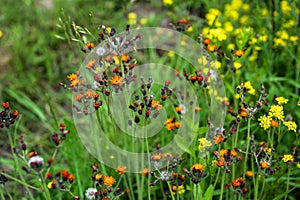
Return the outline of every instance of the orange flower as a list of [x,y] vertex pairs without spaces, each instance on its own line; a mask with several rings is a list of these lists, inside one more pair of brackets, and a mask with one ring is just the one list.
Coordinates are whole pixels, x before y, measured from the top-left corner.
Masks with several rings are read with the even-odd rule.
[[67,78],[71,81],[75,80],[76,78],[77,80],[77,75],[73,73],[67,76]]
[[144,168],[143,171],[140,171],[139,174],[145,174],[143,175],[148,176],[149,172],[149,169],[148,168]]
[[73,174],[69,174],[68,179],[70,183],[73,183],[74,179],[74,175]]
[[78,94],[74,96],[74,99],[77,101],[81,101],[81,100],[83,96],[82,94]]
[[196,163],[198,164],[194,164],[191,168],[191,170],[196,171],[203,171],[204,169],[204,165],[200,164]]
[[181,123],[179,122],[175,122],[175,126],[176,128],[180,128],[181,127]]
[[88,43],[90,42],[86,43],[86,47],[89,49],[95,48],[94,47],[94,43]]
[[87,90],[84,95],[85,95],[86,98],[93,98],[95,94],[94,93],[92,90]]
[[216,165],[219,167],[221,167],[225,165],[225,161],[224,157],[220,157],[217,161]]
[[221,150],[220,151],[220,156],[223,157],[224,157],[224,156],[227,152],[227,150],[223,149]]
[[251,171],[246,171],[246,176],[251,177],[253,176],[253,172]]
[[29,153],[28,154],[29,159],[30,158],[35,156],[39,154],[37,153],[39,152],[33,151]]
[[244,184],[244,179],[241,177],[238,178],[233,180],[232,181],[232,186],[234,187],[238,187]]
[[95,179],[98,181],[103,178],[103,175],[101,173],[97,173],[99,174],[96,174]]
[[9,107],[9,102],[6,102],[2,104],[2,106],[4,109],[8,109]]
[[167,131],[168,130],[170,131],[174,129],[175,124],[173,123],[170,123],[166,124]]
[[64,180],[67,180],[69,176],[69,174],[68,170],[63,170],[61,173],[62,176]]
[[110,187],[117,181],[111,176],[105,176],[104,179],[104,184]]
[[96,59],[92,59],[94,60],[90,60],[86,66],[87,69],[90,69],[94,67],[96,63]]
[[162,106],[159,101],[152,100],[151,105],[151,107],[158,110],[162,109]]
[[156,153],[158,154],[155,154],[151,156],[151,160],[156,161],[160,161],[162,158],[162,154],[160,153]]
[[124,174],[126,170],[127,167],[125,166],[120,165],[119,167],[118,165],[118,169],[117,167],[116,172],[118,172],[120,174]]
[[222,135],[217,135],[213,137],[215,144],[219,144],[223,142],[224,141],[224,137],[223,139]]
[[272,120],[271,122],[271,126],[276,128],[279,127],[279,124],[277,120]]
[[218,46],[212,45],[208,45],[207,49],[209,52],[213,52],[216,51],[217,47]]
[[240,108],[239,113],[239,114],[241,117],[246,118],[248,113],[247,114],[247,109],[244,108]]
[[260,162],[260,166],[264,169],[270,168],[270,164],[267,162],[263,160],[263,161]]
[[113,85],[119,85],[123,84],[123,78],[119,76],[115,75],[116,76],[112,77],[111,82]]
[[239,57],[244,56],[245,51],[243,50],[236,50],[234,53],[234,55]]
[[78,79],[76,79],[72,81],[71,82],[70,86],[73,87],[78,86],[76,85],[80,84],[80,80]]
[[206,45],[210,44],[211,41],[209,40],[211,39],[205,38],[204,37],[203,43]]

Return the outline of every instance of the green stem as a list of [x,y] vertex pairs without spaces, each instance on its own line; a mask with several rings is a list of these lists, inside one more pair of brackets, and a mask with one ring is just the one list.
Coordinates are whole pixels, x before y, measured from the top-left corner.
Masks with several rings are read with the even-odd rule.
[[220,196],[220,200],[224,199],[223,198],[223,194],[225,179],[225,172],[223,172],[222,178],[221,189]]
[[278,145],[280,145],[281,135],[281,131],[280,126],[281,128],[281,122],[279,122],[278,135]]
[[[5,195],[4,197],[3,191],[4,190],[0,189],[0,195],[2,200],[5,200]],[[6,187],[4,185],[0,185],[0,187],[4,187],[2,188]]]
[[169,182],[167,180],[167,183],[170,193],[172,200],[175,200],[173,193],[172,188]]
[[247,137],[246,139],[247,143],[246,152],[244,164],[243,178],[245,178],[245,175],[247,167],[247,161],[249,152],[250,140],[250,130],[251,120],[252,119],[248,118],[247,133]]
[[[252,154],[251,161],[252,174],[253,173],[252,179],[254,190],[254,199],[257,199],[258,189],[258,182],[256,182],[255,174],[254,171],[255,173],[254,164],[254,159]],[[258,171],[257,175],[259,173]]]
[[[28,189],[30,188],[26,182],[21,171],[23,171],[20,168],[17,157],[13,149],[14,149],[13,140],[12,136],[10,132],[8,132],[8,134],[10,145],[11,150],[13,155],[15,166],[15,168],[19,175],[21,179],[22,180],[18,182],[24,185],[25,189],[28,194],[30,199],[34,200],[34,198],[30,190]],[[13,178],[16,179],[14,180],[17,182],[16,180],[18,180],[18,179]],[[10,178],[12,178],[14,177],[11,177],[11,175]],[[7,177],[9,177],[8,175]]]
[[10,176],[10,175],[3,172],[0,172],[0,174],[8,178],[9,179],[21,184],[28,188],[39,191],[43,191],[43,189],[39,188],[36,187],[28,184],[27,183],[20,180],[12,176]]
[[284,200],[286,200],[289,192],[289,188],[290,176],[290,166],[288,166],[288,175],[286,187],[286,192]]

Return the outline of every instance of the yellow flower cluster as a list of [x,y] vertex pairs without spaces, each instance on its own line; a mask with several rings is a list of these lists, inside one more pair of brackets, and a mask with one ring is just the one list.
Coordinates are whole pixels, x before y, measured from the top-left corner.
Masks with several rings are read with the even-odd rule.
[[212,144],[211,141],[210,141],[205,138],[201,138],[197,141],[199,141],[199,145],[198,148],[200,152],[204,152],[209,148],[213,145]]
[[255,90],[252,85],[250,81],[248,81],[244,83],[244,87],[247,89],[249,94],[254,95],[255,95]]
[[283,156],[282,160],[285,162],[294,162],[294,158],[291,154],[287,154]]
[[286,121],[282,123],[286,126],[287,126],[288,130],[292,130],[292,131],[296,132],[297,126],[297,124],[295,122],[291,121]]
[[287,103],[288,101],[288,99],[286,99],[283,97],[276,97],[276,99],[275,99],[279,105],[282,105]]
[[266,115],[260,116],[261,117],[257,120],[260,122],[259,125],[266,130],[271,127],[278,127],[279,125],[278,121],[282,121],[283,123],[288,129],[289,130],[296,132],[297,130],[297,125],[295,122],[291,121],[284,121],[284,116],[283,105],[287,103],[288,99],[283,98],[285,97],[278,97],[274,99],[276,100],[278,104],[276,105],[271,105],[269,112],[267,116]]

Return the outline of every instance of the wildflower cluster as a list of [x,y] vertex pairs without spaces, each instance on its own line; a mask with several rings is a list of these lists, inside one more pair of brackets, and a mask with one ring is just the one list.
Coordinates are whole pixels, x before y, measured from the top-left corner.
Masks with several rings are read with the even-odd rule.
[[234,190],[237,195],[241,195],[243,197],[248,193],[248,189],[244,186],[246,185],[245,183],[245,179],[241,177],[239,177],[231,181],[231,183],[232,184],[227,183],[225,186],[225,187],[229,189],[230,187],[230,185],[232,186]]
[[235,163],[243,159],[238,155],[237,151],[229,149],[227,150],[223,149],[219,151],[214,151],[214,155],[216,158],[215,162],[214,162],[218,168],[219,167],[225,169],[226,173],[230,174],[231,172],[230,168],[228,167]]
[[191,181],[195,184],[197,184],[201,182],[201,179],[206,177],[208,173],[204,172],[204,165],[199,163],[197,163],[195,164],[191,167],[190,171],[187,169],[186,168],[183,170],[186,175],[191,178]]
[[267,143],[263,142],[258,143],[260,144],[255,144],[254,137],[254,135],[252,135],[250,142],[250,151],[253,156],[254,156],[256,164],[262,169],[266,171],[269,175],[271,175],[277,172],[281,167],[282,166],[272,167],[272,164],[276,162],[276,160],[274,160],[273,156],[275,152],[275,148],[269,147],[268,147]]
[[[169,97],[172,93],[172,91],[169,87],[169,83],[170,82],[166,81],[165,85],[161,90],[161,95],[160,99],[155,100],[154,97],[155,96],[152,92],[151,89],[153,81],[150,77],[147,84],[146,84],[142,78],[141,81],[142,83],[140,89],[140,94],[136,93],[134,96],[134,102],[129,105],[129,109],[131,109],[135,113],[134,122],[138,124],[141,120],[140,121],[140,116],[143,116],[146,120],[150,117],[156,118],[159,114],[159,110],[161,110],[163,106],[162,107],[161,102],[165,101],[167,98],[168,95]],[[131,123],[131,119],[130,122],[128,123]]]
[[17,110],[10,110],[10,106],[9,102],[6,102],[2,104],[3,109],[0,113],[0,128],[4,128],[5,127],[9,128],[9,126],[15,123],[15,119],[18,117],[19,113]]
[[[91,166],[92,170],[92,181],[94,182],[93,187],[89,188],[85,191],[85,198],[90,200],[93,199],[115,199],[120,197],[129,193],[130,191],[129,189],[125,189],[123,192],[122,189],[117,186],[119,185],[113,186],[116,182],[116,179],[112,176],[107,176],[100,173],[99,169],[99,165],[100,164],[96,163]],[[117,170],[116,171],[120,174],[124,174],[127,167],[123,166],[119,166]]]
[[260,121],[260,126],[266,130],[272,127],[276,128],[279,127],[280,123],[283,123],[288,129],[289,130],[296,132],[297,130],[297,124],[293,121],[289,120],[287,121],[285,120],[284,111],[283,109],[285,104],[288,102],[288,99],[283,98],[285,97],[280,97],[274,96],[275,104],[271,105],[269,109],[269,111],[267,115],[265,114],[258,119],[259,123]]
[[292,147],[292,152],[279,157],[279,160],[284,161],[282,162],[287,163],[293,165],[294,165],[298,168],[300,168],[300,160],[299,151],[296,147]]
[[[94,109],[98,110],[104,101],[99,98],[109,96],[113,92],[117,92],[124,89],[124,86],[130,84],[137,77],[131,72],[135,67],[135,60],[128,55],[124,54],[125,50],[134,46],[134,43],[142,36],[137,35],[132,38],[127,38],[129,31],[129,25],[126,26],[126,31],[127,35],[123,36],[116,36],[116,29],[101,25],[102,32],[99,33],[99,41],[102,43],[94,50],[94,43],[86,43],[86,48],[84,52],[90,50],[95,54],[95,58],[89,59],[85,65],[85,69],[89,71],[78,71],[67,76],[70,82],[69,86],[61,82],[60,85],[71,90],[73,92],[75,101],[80,105],[73,105],[78,112],[82,112],[86,115],[93,111],[88,109],[92,106]],[[84,76],[86,73],[91,75],[93,78],[93,83],[89,83]],[[99,95],[103,93],[103,97]]]
[[56,173],[55,176],[50,172],[46,173],[45,178],[49,181],[47,185],[48,188],[51,189],[59,189],[63,191],[68,191],[69,193],[72,186],[72,182],[73,183],[75,178],[74,175],[69,173],[66,169]]

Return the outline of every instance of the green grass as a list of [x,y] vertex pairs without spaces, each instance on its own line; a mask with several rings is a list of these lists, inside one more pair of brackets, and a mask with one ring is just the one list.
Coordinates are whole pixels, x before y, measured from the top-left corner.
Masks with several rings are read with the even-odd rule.
[[[201,199],[256,199],[297,199],[300,195],[297,191],[300,186],[298,178],[300,171],[296,166],[300,159],[298,155],[294,154],[294,161],[285,163],[281,160],[283,155],[292,154],[292,147],[299,149],[299,129],[300,115],[298,103],[300,99],[299,91],[300,85],[299,39],[293,42],[292,37],[299,37],[299,1],[287,1],[285,6],[280,0],[258,1],[244,1],[238,6],[239,1],[201,1],[201,2],[173,0],[172,5],[165,5],[160,1],[139,1],[134,3],[114,0],[101,3],[97,1],[57,1],[34,1],[30,0],[16,1],[3,0],[0,7],[0,30],[3,34],[0,38],[0,102],[9,101],[12,109],[18,110],[20,114],[17,120],[17,124],[9,129],[0,129],[0,169],[16,179],[12,179],[1,188],[0,199],[13,199],[72,199],[71,193],[47,188],[48,180],[42,186],[34,173],[27,174],[21,167],[29,165],[12,153],[12,146],[19,147],[18,136],[24,136],[28,151],[37,150],[45,161],[51,157],[56,148],[51,139],[52,132],[58,132],[59,124],[64,123],[71,132],[60,147],[50,171],[54,174],[66,169],[76,177],[70,190],[72,194],[77,195],[83,199],[87,188],[93,187],[94,182],[91,178],[91,165],[99,161],[88,152],[80,138],[73,120],[72,111],[72,92],[59,86],[60,82],[68,84],[66,76],[74,72],[79,68],[86,56],[81,50],[86,41],[97,43],[101,24],[111,27],[116,27],[118,33],[123,31],[128,21],[128,13],[133,12],[137,15],[136,24],[130,27],[169,27],[167,23],[186,18],[192,25],[193,29],[184,33],[196,40],[201,32],[204,38],[213,34],[212,28],[225,31],[226,39],[222,41],[216,37],[211,38],[211,45],[215,45],[225,52],[225,57],[218,56],[216,51],[208,53],[210,58],[220,62],[227,99],[230,103],[226,110],[231,106],[236,113],[243,104],[235,96],[237,87],[243,82],[249,81],[256,91],[255,95],[246,95],[245,102],[251,106],[255,106],[259,96],[260,85],[263,84],[269,94],[267,98],[268,106],[262,106],[248,125],[248,118],[241,119],[237,127],[238,131],[229,137],[227,141],[213,146],[204,155],[199,152],[197,139],[201,137],[209,138],[207,128],[207,118],[210,114],[207,108],[207,98],[210,98],[209,89],[196,89],[202,109],[197,127],[192,127],[191,119],[185,119],[190,126],[187,130],[191,132],[197,130],[197,137],[182,156],[187,159],[173,171],[184,175],[183,169],[187,168],[190,172],[193,164],[200,163],[204,164],[207,175],[197,186],[185,173],[185,193],[170,195],[171,181],[159,181],[152,187],[147,186],[158,178],[127,173],[120,175],[113,169],[100,164],[99,171],[105,175],[111,175],[115,177],[121,189],[129,188],[131,192],[121,199]],[[105,103],[98,111],[100,118],[99,123],[108,137],[116,146],[129,151],[147,152],[155,150],[157,145],[166,146],[175,135],[164,128],[159,134],[146,140],[133,139],[119,129],[114,122],[114,118],[107,114],[114,106],[106,102],[110,99],[101,94],[100,98],[105,99]],[[289,101],[284,107],[285,120],[295,121],[298,126],[296,133],[290,131],[281,123],[279,128],[271,128],[264,130],[259,124],[258,117],[268,113],[271,105],[276,103],[274,95],[285,97]],[[170,56],[167,51],[158,51],[151,49],[134,52],[130,55],[137,60],[137,65],[150,62],[167,65],[182,72],[183,68],[188,68],[188,74],[194,73],[194,69],[189,69],[191,64],[176,56]],[[263,141],[277,149],[266,157],[272,157],[272,168],[281,167],[277,172],[271,175],[265,175],[268,171],[257,166],[256,159],[261,161],[264,157],[256,157],[249,140],[250,135],[255,135],[255,145]],[[231,175],[211,164],[215,158],[213,151],[240,148],[243,160],[230,166]],[[244,197],[237,195],[233,187],[226,189],[224,185],[239,177],[245,177],[245,169],[254,171],[254,177],[246,177],[245,181],[248,192]],[[174,102],[168,99],[163,105],[168,118],[180,116],[176,114],[174,103],[178,106],[178,97],[173,95]],[[241,59],[233,55],[229,46],[234,43],[236,50],[248,47]],[[204,17],[211,12],[211,8],[218,8],[221,14],[211,22]],[[223,127],[229,132],[230,124],[234,117],[227,114]],[[27,184],[49,191],[50,198],[47,193],[29,189]],[[234,62],[242,63],[242,67],[234,72],[230,70]],[[273,45],[287,33],[289,37],[283,39],[284,45]],[[156,99],[160,98],[160,86],[155,84]],[[153,80],[164,78],[160,73],[154,73]],[[178,137],[177,143],[180,148],[186,143]],[[229,21],[234,29],[228,31]],[[25,193],[26,186],[29,191],[30,195]],[[45,6],[43,2],[49,3],[50,7]],[[146,20],[146,24],[141,24],[141,20]],[[71,28],[76,24],[76,32]],[[129,120],[125,119],[123,124],[127,124]],[[97,138],[90,143],[96,144]],[[294,24],[287,26],[293,20]],[[132,118],[136,114],[131,112]],[[146,131],[140,127],[141,132]]]

